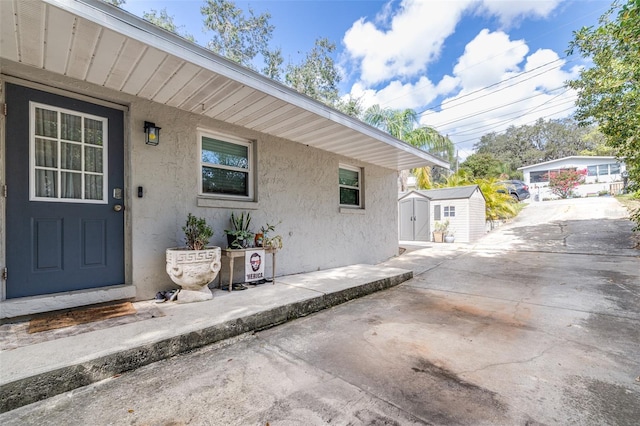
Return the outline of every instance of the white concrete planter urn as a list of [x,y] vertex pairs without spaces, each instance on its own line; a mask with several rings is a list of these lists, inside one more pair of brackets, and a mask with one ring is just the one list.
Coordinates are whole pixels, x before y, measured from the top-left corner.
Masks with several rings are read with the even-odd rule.
[[182,288],[178,296],[178,302],[182,303],[212,299],[213,295],[208,286],[216,277],[221,267],[221,247],[207,247],[200,250],[193,250],[185,248],[172,248],[166,249],[166,271],[174,283],[178,285]]
[[221,247],[207,247],[209,240],[213,234],[212,228],[207,224],[205,219],[196,217],[189,213],[185,224],[182,228],[185,235],[186,248],[166,248],[166,271],[174,283],[178,284],[182,288],[177,296],[177,302],[182,303],[200,301],[212,299],[213,295],[208,286],[216,277],[221,268]]

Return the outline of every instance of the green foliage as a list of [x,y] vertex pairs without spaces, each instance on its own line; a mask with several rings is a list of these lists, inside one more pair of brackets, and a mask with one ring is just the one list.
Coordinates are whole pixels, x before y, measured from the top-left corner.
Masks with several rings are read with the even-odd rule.
[[251,217],[250,213],[242,212],[239,216],[232,212],[230,220],[231,221],[232,229],[225,229],[225,234],[233,236],[234,239],[230,247],[236,249],[244,248],[242,244],[250,240],[254,235],[250,229]]
[[206,0],[201,8],[204,19],[205,28],[212,31],[212,38],[208,44],[208,48],[215,52],[249,68],[255,69],[254,60],[260,54],[265,58],[270,55],[268,47],[271,40],[274,27],[269,21],[272,16],[267,12],[256,16],[252,8],[248,8],[248,17],[233,1],[225,0]]
[[119,7],[126,3],[126,0],[102,0],[106,3],[110,4],[114,6]]
[[[455,158],[455,147],[449,138],[440,134],[433,128],[419,125],[418,115],[413,109],[397,110],[386,108],[382,108],[377,104],[367,109],[364,113],[363,120],[369,124],[386,132],[393,136],[429,153],[440,156],[451,163]],[[406,180],[409,173],[401,173],[401,191],[406,190]],[[422,179],[426,186],[430,185],[431,179]],[[423,173],[427,171],[423,170],[417,173]],[[429,169],[432,174],[434,170]]]
[[150,12],[143,12],[143,19],[148,21],[155,25],[167,30],[191,41],[191,42],[195,42],[195,39],[193,35],[187,33],[182,30],[183,26],[178,27],[174,22],[174,17],[168,14],[166,8],[164,8],[158,12],[152,8]]
[[412,170],[413,174],[416,178],[416,185],[417,189],[430,189],[434,186],[431,177],[431,167],[425,167],[417,168]]
[[200,250],[205,248],[213,234],[212,228],[207,224],[205,219],[196,217],[189,213],[186,223],[182,228],[185,234],[186,246],[192,250]]
[[587,171],[586,169],[582,170],[577,170],[566,169],[555,172],[549,172],[549,188],[551,192],[563,199],[571,197],[575,188],[584,181]]
[[467,157],[464,162],[460,166],[461,168],[468,171],[472,176],[478,178],[497,177],[501,174],[500,170],[501,162],[489,153],[476,153]]
[[[640,0],[619,1],[615,0],[610,9],[600,18],[599,27],[584,27],[574,33],[574,38],[569,47],[570,54],[576,51],[593,62],[593,67],[582,70],[578,79],[568,82],[568,86],[578,91],[578,96],[576,117],[583,125],[597,123],[605,136],[607,145],[617,150],[618,156],[625,161],[630,181],[639,184],[640,178]],[[640,218],[637,214],[634,219],[640,227]]]
[[449,220],[442,221],[444,222],[436,221],[434,223],[434,232],[441,232],[446,235],[447,235],[449,231],[449,227],[450,223]]
[[[449,176],[444,183],[435,186],[440,187],[452,187],[472,185],[478,185],[485,198],[486,204],[486,219],[489,221],[501,220],[511,218],[517,215],[518,211],[518,206],[509,195],[504,186],[499,180],[495,178],[473,179],[471,175],[466,171],[461,169],[457,172]],[[497,192],[500,190],[504,192]]]
[[596,127],[581,127],[575,120],[568,118],[557,120],[538,120],[534,125],[511,126],[504,132],[499,134],[494,132],[485,135],[473,146],[477,154],[490,154],[508,170],[511,178],[516,178],[514,172],[520,167],[544,161],[548,161],[578,154],[583,150],[594,149],[598,141]]
[[315,41],[315,44],[311,51],[307,53],[304,61],[298,65],[291,64],[287,66],[287,70],[285,78],[285,83],[294,89],[328,105],[334,105],[338,103],[339,95],[338,85],[340,81],[340,75],[331,55],[336,50],[336,45],[325,38],[320,38]]
[[[502,220],[514,217],[518,214],[518,204],[514,202],[511,197],[505,189],[504,185],[496,178],[487,178],[485,179],[475,179],[473,183],[477,184],[485,197],[486,205],[486,217],[488,221]],[[504,192],[497,192],[501,190]]]

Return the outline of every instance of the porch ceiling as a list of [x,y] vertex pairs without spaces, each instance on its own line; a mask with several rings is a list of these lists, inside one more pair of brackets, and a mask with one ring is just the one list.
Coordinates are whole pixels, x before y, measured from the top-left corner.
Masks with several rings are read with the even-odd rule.
[[144,21],[122,10],[97,0],[1,0],[0,5],[0,55],[4,59],[43,69],[166,105],[251,129],[387,168],[398,170],[433,165],[448,167],[448,163],[394,138],[389,135],[294,91],[289,88]]

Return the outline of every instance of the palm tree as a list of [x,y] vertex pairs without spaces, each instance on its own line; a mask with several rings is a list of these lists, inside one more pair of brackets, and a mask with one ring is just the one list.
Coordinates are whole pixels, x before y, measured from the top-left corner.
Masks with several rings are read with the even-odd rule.
[[[419,125],[418,115],[413,109],[396,110],[388,108],[381,108],[380,105],[376,104],[366,110],[364,114],[364,121],[373,126],[385,131],[394,137],[408,143],[417,148],[442,157],[449,162],[453,161],[455,148],[449,137],[443,136],[431,127]],[[418,172],[414,168],[414,172],[428,188],[431,184],[431,169],[426,167]],[[399,177],[402,191],[406,190],[407,182],[409,171],[405,170],[400,172]]]

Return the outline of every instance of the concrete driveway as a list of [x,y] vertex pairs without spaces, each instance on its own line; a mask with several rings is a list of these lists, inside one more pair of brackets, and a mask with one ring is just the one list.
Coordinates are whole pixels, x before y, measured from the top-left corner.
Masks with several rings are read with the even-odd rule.
[[387,264],[416,270],[415,278],[401,285],[268,330],[144,367],[121,376],[0,415],[1,424],[145,424],[164,425],[199,424],[224,425],[406,425],[417,424],[518,425],[533,424],[636,425],[640,418],[640,255],[629,236],[632,227],[623,208],[611,197],[529,204],[517,220],[492,232],[475,245],[433,244],[409,247],[407,252]]

